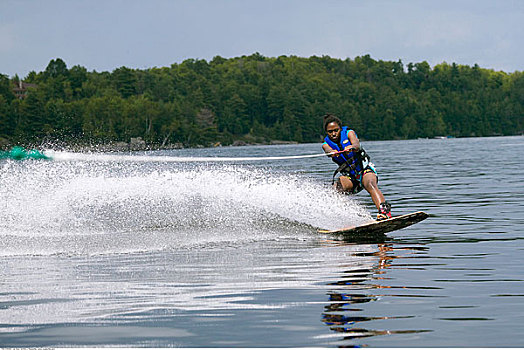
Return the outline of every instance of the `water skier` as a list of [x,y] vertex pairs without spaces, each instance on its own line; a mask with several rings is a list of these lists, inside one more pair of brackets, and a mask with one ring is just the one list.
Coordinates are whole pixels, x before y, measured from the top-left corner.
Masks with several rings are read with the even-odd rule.
[[[340,192],[348,194],[355,194],[364,189],[370,194],[373,201],[378,210],[377,220],[383,220],[391,218],[391,207],[378,187],[378,176],[373,164],[369,161],[369,157],[361,147],[359,140],[355,132],[346,126],[342,126],[341,120],[333,114],[326,114],[323,118],[323,123],[324,129],[327,134],[322,145],[323,149],[333,161],[339,165],[333,176],[333,184],[335,189]],[[335,183],[335,177],[338,172],[341,174]],[[332,154],[334,151],[339,153]]]

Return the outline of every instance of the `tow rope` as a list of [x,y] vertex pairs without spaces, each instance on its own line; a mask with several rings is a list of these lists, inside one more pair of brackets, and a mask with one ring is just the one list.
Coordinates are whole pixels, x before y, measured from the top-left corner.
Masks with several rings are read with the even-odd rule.
[[306,158],[323,157],[336,153],[326,153],[303,155],[281,156],[253,157],[189,157],[167,156],[150,156],[128,155],[78,153],[62,152],[50,153],[52,159],[63,161],[71,161],[75,160],[84,161],[98,161],[102,162],[121,161],[148,162],[235,162],[275,160],[299,159]]
[[328,153],[324,153],[304,155],[280,156],[254,157],[186,157],[164,156],[130,155],[108,154],[86,153],[81,153],[56,151],[51,151],[41,152],[37,150],[26,150],[22,147],[17,146],[8,151],[0,151],[0,159],[26,160],[27,159],[51,159],[59,161],[97,161],[101,162],[122,161],[147,162],[215,162],[257,161],[272,160],[300,159],[305,158],[323,157],[335,154],[341,153],[340,151]]

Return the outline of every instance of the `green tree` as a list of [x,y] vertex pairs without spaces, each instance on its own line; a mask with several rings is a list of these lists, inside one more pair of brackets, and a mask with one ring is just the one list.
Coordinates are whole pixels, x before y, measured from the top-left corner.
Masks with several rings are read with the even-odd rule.
[[15,135],[22,139],[26,139],[33,142],[46,136],[46,129],[44,126],[49,124],[45,117],[44,107],[45,105],[45,97],[42,92],[35,91],[28,94],[26,98],[20,103],[19,110],[19,116],[15,130]]
[[113,71],[112,75],[112,79],[114,83],[116,89],[122,97],[127,98],[131,96],[136,94],[136,87],[137,79],[133,70],[126,67],[121,67]]
[[4,96],[2,97],[8,102],[15,98],[12,88],[13,88],[13,84],[6,75],[0,74],[0,96]]
[[69,71],[69,83],[72,90],[73,96],[77,98],[84,97],[82,89],[83,84],[88,80],[88,74],[86,68],[80,66],[75,64]]
[[8,139],[13,135],[16,127],[16,123],[10,110],[10,105],[4,96],[4,95],[0,94],[0,137]]
[[46,79],[67,77],[69,73],[67,67],[66,63],[61,59],[60,58],[56,58],[56,59],[51,60],[45,70],[43,76]]

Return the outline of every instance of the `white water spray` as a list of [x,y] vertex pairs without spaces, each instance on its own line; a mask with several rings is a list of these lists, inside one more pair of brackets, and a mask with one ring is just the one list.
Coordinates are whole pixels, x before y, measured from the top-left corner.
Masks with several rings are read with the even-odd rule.
[[315,227],[332,228],[357,224],[370,219],[366,210],[347,197],[335,194],[327,187],[305,176],[273,173],[244,166],[221,164],[192,166],[146,163],[143,156],[96,155],[96,160],[85,154],[83,161],[78,153],[76,161],[26,162],[6,161],[1,165],[0,184],[0,250],[4,255],[65,253],[80,254],[115,253],[169,249],[207,244],[239,244],[253,240],[306,239],[316,234]]

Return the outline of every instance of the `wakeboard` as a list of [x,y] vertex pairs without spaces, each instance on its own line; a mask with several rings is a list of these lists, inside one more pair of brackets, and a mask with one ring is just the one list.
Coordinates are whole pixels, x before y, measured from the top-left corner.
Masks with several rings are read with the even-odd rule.
[[316,231],[320,232],[318,233],[343,235],[344,237],[375,236],[385,235],[385,233],[401,229],[419,222],[427,218],[429,215],[422,211],[412,213],[394,217],[384,220],[378,221],[374,220],[357,226],[353,226],[334,230],[324,230],[320,229]]

